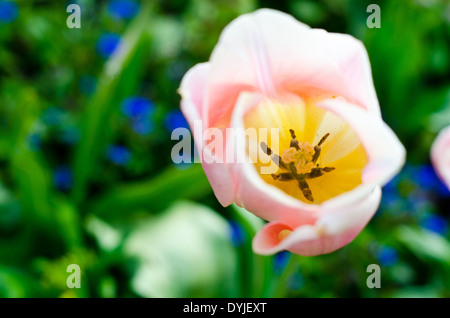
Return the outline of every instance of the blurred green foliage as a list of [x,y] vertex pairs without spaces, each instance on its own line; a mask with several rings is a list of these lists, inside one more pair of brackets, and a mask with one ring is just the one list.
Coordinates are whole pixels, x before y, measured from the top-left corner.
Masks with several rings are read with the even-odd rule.
[[[429,169],[429,147],[438,130],[450,123],[450,6],[446,0],[365,1],[347,0],[300,0],[274,1],[240,0],[132,1],[135,7],[114,7],[111,1],[82,0],[70,2],[16,0],[17,16],[0,16],[0,297],[263,297],[278,296],[303,297],[450,297],[449,195]],[[353,243],[331,254],[308,258],[282,253],[271,257],[255,255],[251,249],[251,239],[264,222],[238,207],[223,208],[217,202],[200,165],[184,166],[171,164],[170,150],[175,141],[170,139],[171,127],[183,124],[176,120],[180,99],[176,91],[185,72],[196,63],[207,60],[223,28],[235,17],[262,7],[270,7],[287,12],[313,27],[351,34],[362,40],[368,50],[375,84],[384,118],[408,149],[408,164],[400,175],[385,188],[381,210]],[[82,8],[82,29],[66,28],[66,5],[77,2]],[[382,266],[382,289],[368,289],[366,267],[374,262]],[[381,9],[381,28],[370,29],[366,27],[367,5],[378,2]],[[67,289],[68,264],[79,264],[82,270],[82,289]],[[124,110],[124,100],[137,95],[151,112],[136,116]]]

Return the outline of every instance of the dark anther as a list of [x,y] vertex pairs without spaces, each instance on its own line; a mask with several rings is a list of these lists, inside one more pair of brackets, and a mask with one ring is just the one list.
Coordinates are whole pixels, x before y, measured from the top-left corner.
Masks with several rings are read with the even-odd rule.
[[326,172],[330,172],[334,170],[336,168],[332,167],[327,167],[323,168],[313,168],[310,173],[303,174],[306,179],[311,179],[316,178],[321,176]]
[[323,144],[330,134],[331,133],[326,133],[321,139],[318,144],[317,146],[321,146]]
[[292,129],[289,130],[291,135],[290,147],[294,147],[297,150],[301,149],[299,147],[299,146],[298,142],[296,138],[295,131]]
[[278,154],[274,153],[271,149],[265,142],[261,142],[260,145],[260,146],[264,153],[265,153],[270,156],[272,161],[280,167],[283,168],[287,169],[285,165],[282,161]]
[[290,173],[282,173],[278,174],[271,174],[274,180],[283,181],[289,181],[294,179],[293,175]]
[[298,180],[299,187],[302,192],[304,196],[308,201],[313,202],[314,200],[312,193],[312,192],[309,188],[308,184],[307,183],[304,179],[299,179],[301,180]]
[[295,132],[293,129],[289,129],[289,131],[291,135],[291,137],[292,139],[296,139]]
[[314,147],[314,151],[315,151],[312,161],[314,164],[317,161],[320,155],[321,151],[321,145],[323,144],[330,134],[328,133],[326,133],[321,139],[318,144]]
[[319,168],[313,168],[309,174],[308,172],[305,176],[305,178],[316,178],[322,176],[324,174],[323,169]]
[[314,162],[315,164],[318,159],[320,155],[321,149],[321,147],[319,146],[315,146],[314,149],[315,152],[313,157],[312,160],[313,164]]
[[270,156],[272,154],[272,150],[269,148],[265,142],[261,142],[260,144],[261,148],[263,151],[264,152],[268,155]]

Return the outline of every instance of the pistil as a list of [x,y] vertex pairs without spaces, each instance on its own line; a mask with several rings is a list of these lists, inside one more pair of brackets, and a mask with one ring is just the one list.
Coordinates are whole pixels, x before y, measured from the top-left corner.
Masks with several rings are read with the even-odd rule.
[[294,129],[290,129],[291,139],[290,144],[290,148],[285,150],[282,157],[272,151],[265,142],[261,142],[260,145],[262,150],[283,170],[286,170],[276,174],[271,174],[274,180],[282,182],[296,180],[299,188],[302,192],[304,197],[310,202],[314,202],[314,198],[312,193],[306,180],[320,177],[321,176],[334,170],[334,167],[319,167],[319,164],[316,164],[321,152],[321,146],[326,140],[330,134],[329,133],[325,134],[314,148],[307,142],[299,143],[296,137]]

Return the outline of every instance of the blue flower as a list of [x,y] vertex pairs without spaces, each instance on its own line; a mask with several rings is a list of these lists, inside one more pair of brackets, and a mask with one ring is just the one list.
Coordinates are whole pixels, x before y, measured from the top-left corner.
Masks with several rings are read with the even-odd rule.
[[181,111],[177,110],[173,110],[168,113],[165,118],[164,123],[165,126],[167,130],[172,131],[175,129],[180,127],[189,129],[189,126],[185,118],[181,112]]
[[14,22],[17,18],[19,14],[19,12],[18,7],[16,3],[12,1],[0,1],[0,23],[8,24],[9,23]]
[[153,121],[149,118],[147,117],[143,117],[145,118],[141,118],[132,120],[132,130],[138,134],[146,136],[152,133],[153,132],[155,127]]
[[422,165],[417,167],[416,173],[414,178],[419,187],[423,189],[430,190],[434,190],[436,184],[438,180],[438,178],[434,171],[433,167],[430,165]]
[[435,191],[439,196],[447,198],[448,197],[450,197],[450,190],[439,178],[437,185],[436,183],[436,187]]
[[53,173],[53,183],[56,187],[57,188],[64,191],[69,190],[71,187],[73,182],[73,178],[72,173],[66,166],[61,166],[57,168],[56,168]]
[[139,10],[139,5],[136,1],[130,0],[113,0],[109,2],[108,7],[108,11],[114,18],[121,19],[128,19],[132,18],[136,15]]
[[133,96],[123,100],[121,106],[121,110],[124,115],[131,120],[131,124],[133,131],[139,134],[144,135],[148,135],[153,132],[155,127],[153,122],[149,116],[154,113],[155,107],[152,101],[144,97]]
[[273,260],[274,264],[274,270],[276,274],[278,274],[282,273],[286,266],[291,256],[289,251],[281,251],[275,255]]
[[382,205],[384,203],[387,207],[391,207],[397,203],[399,199],[400,195],[399,190],[399,185],[402,180],[404,177],[404,171],[402,171],[398,174],[391,180],[385,185],[383,187]]
[[113,33],[103,33],[98,40],[97,45],[97,50],[100,56],[104,57],[102,58],[107,58],[113,54],[116,49],[120,44],[121,39],[120,35]]
[[402,171],[398,174],[383,187],[383,192],[387,191],[394,192],[398,191],[398,187],[400,182],[404,176],[402,173],[404,173],[404,171]]
[[131,158],[131,154],[129,150],[125,147],[120,145],[111,145],[107,150],[107,156],[110,161],[120,166],[124,166],[125,165],[129,162]]
[[426,217],[421,221],[421,226],[426,229],[441,235],[445,234],[447,230],[447,221],[442,217],[438,215],[430,215]]
[[233,245],[237,247],[242,245],[245,241],[245,233],[243,230],[241,225],[237,222],[233,220],[229,220],[230,230],[230,234]]
[[92,95],[95,91],[97,85],[97,81],[95,77],[88,75],[82,75],[79,82],[79,85],[81,92],[87,95]]
[[380,247],[379,247],[376,253],[376,256],[381,265],[386,266],[390,266],[395,265],[398,261],[398,255],[397,251],[393,248],[388,246],[382,246]]
[[381,205],[386,208],[389,209],[390,209],[394,208],[397,204],[400,198],[400,196],[398,190],[395,189],[393,190],[389,188],[383,188],[383,191]]
[[411,179],[415,181],[416,184],[419,189],[424,190],[435,193],[440,196],[445,197],[450,196],[450,192],[437,175],[432,165],[427,164],[425,165],[413,166],[412,168]]
[[154,105],[152,101],[144,97],[133,96],[123,100],[121,106],[121,110],[124,115],[131,119],[137,119],[142,117],[151,115],[154,111]]

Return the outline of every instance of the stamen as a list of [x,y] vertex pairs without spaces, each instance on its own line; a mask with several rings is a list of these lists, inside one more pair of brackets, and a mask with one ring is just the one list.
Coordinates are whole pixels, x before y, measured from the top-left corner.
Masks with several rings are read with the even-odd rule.
[[318,168],[313,168],[310,173],[305,174],[305,179],[309,179],[316,178],[321,176],[326,172],[330,172],[334,170],[336,168],[332,167],[328,167],[320,168],[316,167]]
[[289,169],[293,176],[297,179],[301,178],[301,174],[300,176],[297,172],[297,170],[294,163],[292,162],[290,163],[289,164]]
[[330,134],[331,133],[326,133],[321,139],[318,144],[317,146],[321,146],[323,144]]
[[295,135],[295,131],[292,129],[288,130],[290,131],[291,137],[292,138],[290,142],[290,147],[294,147],[297,151],[298,150],[300,149],[299,144],[297,140]]
[[270,175],[272,176],[274,180],[283,181],[289,181],[294,179],[293,175],[292,174],[288,172],[289,173],[272,174]]
[[[320,156],[321,150],[321,146],[326,140],[330,134],[326,133],[314,148],[307,142],[299,143],[296,138],[295,131],[290,129],[291,138],[290,148],[284,151],[282,160],[278,154],[275,154],[265,142],[260,143],[261,148],[279,167],[289,171],[276,174],[270,174],[275,181],[286,181],[297,180],[299,188],[302,192],[304,197],[310,202],[314,202],[314,198],[306,179],[311,179],[319,177],[334,170],[334,167],[325,167],[321,168],[316,162]],[[285,231],[290,233],[290,231],[286,230]],[[281,234],[283,230],[279,235],[285,236]]]
[[282,161],[278,154],[274,153],[271,149],[265,142],[261,142],[260,145],[260,146],[264,153],[271,157],[271,160],[280,167],[283,168],[287,169],[285,165]]
[[272,151],[265,142],[261,142],[260,144],[261,148],[263,151],[264,152],[268,155],[270,156],[272,153]]
[[319,157],[321,152],[321,147],[319,147],[323,144],[330,134],[331,133],[326,133],[321,139],[317,145],[314,148],[315,153],[312,160],[313,164],[314,162],[315,164]]
[[319,177],[323,175],[324,173],[322,168],[315,168],[311,170],[311,172],[305,175],[305,178],[309,178],[310,179]]
[[314,149],[315,152],[312,160],[313,163],[316,163],[320,155],[321,150],[320,146],[315,146]]
[[302,179],[301,179],[299,180],[298,181],[299,187],[302,192],[304,196],[308,201],[313,202],[314,200],[312,193],[312,192],[309,188],[308,184],[307,184],[306,180]]

